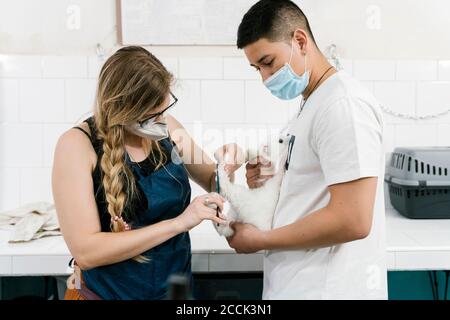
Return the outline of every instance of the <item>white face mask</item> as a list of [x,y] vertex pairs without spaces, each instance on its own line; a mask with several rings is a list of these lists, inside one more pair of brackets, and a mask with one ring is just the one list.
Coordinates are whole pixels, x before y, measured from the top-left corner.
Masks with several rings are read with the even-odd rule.
[[168,127],[167,123],[157,122],[156,123],[155,119],[151,119],[141,124],[137,123],[130,125],[126,126],[126,129],[130,132],[144,138],[148,138],[155,141],[164,140],[162,139],[168,138],[169,134]]

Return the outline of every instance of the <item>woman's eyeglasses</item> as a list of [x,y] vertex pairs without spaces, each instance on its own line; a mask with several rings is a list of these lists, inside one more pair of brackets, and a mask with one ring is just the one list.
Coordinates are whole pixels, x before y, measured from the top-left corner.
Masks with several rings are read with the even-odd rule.
[[148,121],[157,117],[163,114],[177,103],[178,99],[172,92],[171,93],[170,91],[171,101],[168,106],[168,107],[161,111],[157,113],[153,114],[149,117],[144,120],[138,122],[140,126],[141,126]]

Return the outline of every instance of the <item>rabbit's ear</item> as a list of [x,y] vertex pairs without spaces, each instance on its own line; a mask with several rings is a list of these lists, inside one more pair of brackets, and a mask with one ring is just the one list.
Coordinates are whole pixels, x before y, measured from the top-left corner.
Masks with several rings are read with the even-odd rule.
[[217,173],[219,177],[220,188],[224,187],[229,184],[231,184],[230,178],[229,177],[225,171],[224,166],[224,164],[219,164],[217,168]]

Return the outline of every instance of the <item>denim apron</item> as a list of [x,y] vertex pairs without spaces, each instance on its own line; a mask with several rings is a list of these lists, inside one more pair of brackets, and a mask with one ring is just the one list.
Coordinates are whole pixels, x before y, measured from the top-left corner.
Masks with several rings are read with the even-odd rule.
[[[171,274],[184,274],[192,280],[191,265],[191,249],[189,233],[182,233],[141,254],[151,260],[141,263],[131,259],[110,265],[98,267],[82,271],[82,275],[87,287],[103,299],[148,300],[166,299],[168,288],[168,280]],[[174,218],[183,212],[190,202],[191,192],[187,171],[179,157],[177,150],[168,138],[161,141],[161,146],[166,150],[169,156],[165,165],[157,170],[151,172],[147,172],[127,156],[126,161],[133,171],[141,197],[139,201],[145,207],[136,212],[134,219],[129,222],[132,229],[143,227],[165,220]],[[103,220],[102,227],[106,224],[110,220]],[[110,219],[108,214],[105,219]]]

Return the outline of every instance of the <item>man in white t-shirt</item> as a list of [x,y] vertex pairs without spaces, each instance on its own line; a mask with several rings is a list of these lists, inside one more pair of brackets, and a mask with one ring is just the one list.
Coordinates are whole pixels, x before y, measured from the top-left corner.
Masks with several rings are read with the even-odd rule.
[[[239,27],[238,36],[238,47],[244,51],[251,65],[259,71],[266,87],[276,96],[285,100],[302,97],[299,114],[289,125],[290,143],[279,200],[274,217],[272,230],[263,232],[248,224],[234,224],[235,235],[227,241],[237,252],[248,253],[264,250],[264,299],[387,299],[387,274],[385,258],[385,220],[383,183],[384,171],[383,128],[382,117],[377,101],[363,86],[349,76],[333,68],[317,47],[307,19],[298,6],[290,1],[262,0],[255,4],[245,15]],[[262,164],[247,165],[247,182],[250,187],[258,187],[264,178],[260,171]]]

